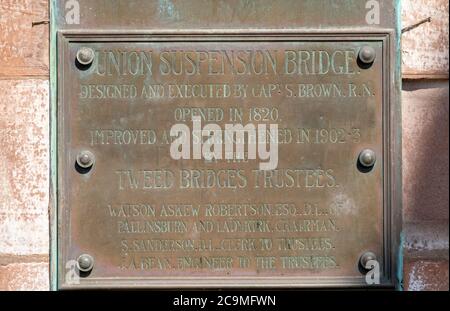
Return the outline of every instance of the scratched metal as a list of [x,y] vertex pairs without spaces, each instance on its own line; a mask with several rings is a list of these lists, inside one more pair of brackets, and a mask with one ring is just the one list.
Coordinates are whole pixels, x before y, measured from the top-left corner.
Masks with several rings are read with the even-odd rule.
[[[123,10],[92,0],[91,9],[101,13],[93,31],[94,21],[86,15],[87,26],[58,33],[58,242],[59,288],[244,287],[334,287],[367,286],[359,261],[364,252],[375,253],[380,267],[381,285],[393,285],[396,238],[392,237],[398,212],[392,212],[393,184],[398,185],[392,162],[397,156],[390,152],[398,150],[397,130],[391,130],[392,122],[398,119],[395,103],[393,32],[371,30],[348,32],[283,31],[259,30],[248,35],[246,30],[182,33],[167,31],[119,31],[123,28],[140,28],[139,22],[125,27],[117,16],[136,9],[140,1],[129,1]],[[255,108],[268,108],[276,114],[273,120],[254,121],[255,124],[278,124],[280,135],[278,168],[274,171],[258,172],[258,164],[264,160],[233,161],[175,160],[170,157],[170,146],[163,137],[176,122],[193,126],[190,117],[181,122],[175,120],[177,108],[206,108],[223,109],[223,120],[202,121],[202,125],[216,123],[223,128],[226,123],[251,123],[248,112]],[[262,74],[233,74],[230,68],[219,74],[208,74],[208,61],[202,64],[199,72],[191,75],[192,59],[184,57],[184,71],[180,74],[163,74],[160,70],[162,53],[175,53],[176,70],[187,51],[192,58],[199,53],[219,51],[210,62],[225,58],[233,51],[271,51],[278,68]],[[286,51],[321,51],[331,56],[336,51],[349,51],[348,60],[339,52],[336,57],[337,70],[350,70],[344,74],[330,71],[320,75],[319,58],[315,59],[314,74],[285,74]],[[175,86],[215,84],[214,92],[223,93],[222,85],[248,85],[247,97],[226,97],[188,98],[182,97]],[[119,66],[125,73],[117,74],[112,63],[110,75],[104,69],[109,59],[108,50],[132,60],[152,54],[152,67],[141,66],[142,73],[132,77],[127,61]],[[211,180],[204,175],[218,173],[236,187],[182,187],[181,172],[194,171],[204,174],[190,183],[206,183]],[[81,254],[90,254],[95,260],[92,272],[77,277],[70,268]],[[372,149],[378,158],[373,169],[364,171],[357,163],[359,154],[364,149]],[[111,216],[121,205],[148,205],[147,215]],[[371,46],[376,52],[375,62],[367,69],[357,62],[357,55],[363,46]],[[100,98],[96,85],[122,85],[123,98]],[[96,51],[94,63],[88,68],[76,63],[77,53],[84,46]],[[76,166],[77,155],[86,149],[96,157],[92,170],[83,170]],[[236,221],[253,225],[251,232],[228,232],[224,225],[234,225]],[[177,229],[169,233],[146,231],[137,233],[146,223],[154,229],[163,223]],[[208,204],[226,205],[231,211],[224,215],[208,215]],[[195,18],[178,13],[179,25],[201,29]],[[229,108],[240,107],[244,113],[243,121],[230,120]],[[261,28],[282,25],[281,15],[276,13],[270,21],[259,24]],[[151,98],[142,98],[142,90],[150,84],[161,92]],[[181,207],[177,215],[161,215],[162,207],[169,205]],[[294,231],[295,224],[317,224],[320,229]],[[165,249],[149,249],[147,241],[164,242]],[[217,14],[204,16],[203,24],[224,25],[213,21]],[[269,60],[260,55],[253,62],[257,69]],[[174,5],[171,15],[181,12],[181,2],[167,2]],[[174,241],[188,243],[184,249],[166,244]],[[291,2],[283,1],[278,10],[286,11]],[[213,230],[194,230],[194,224],[198,227],[211,225]],[[199,216],[193,215],[191,208],[183,209],[186,205],[198,208]],[[299,7],[318,8],[305,0]],[[220,1],[212,1],[205,5],[207,11],[210,4],[225,5]],[[153,26],[169,27],[158,19]],[[256,216],[251,212],[256,206],[262,212]],[[253,25],[252,18],[249,14],[244,20]],[[338,67],[347,61],[350,69]],[[331,86],[331,96],[323,89]],[[157,181],[153,180],[155,170],[159,173]],[[241,206],[240,213],[230,207]],[[162,5],[153,7],[161,13]],[[115,20],[119,29],[112,29]],[[249,214],[242,214],[245,205]],[[310,28],[317,26],[311,19]]]

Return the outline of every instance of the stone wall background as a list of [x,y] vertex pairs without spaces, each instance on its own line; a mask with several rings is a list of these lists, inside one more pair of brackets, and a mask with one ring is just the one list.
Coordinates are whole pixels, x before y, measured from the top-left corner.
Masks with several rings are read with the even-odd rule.
[[[0,290],[49,290],[49,72],[49,25],[45,23],[32,26],[32,22],[49,21],[48,0],[0,0],[0,262]],[[449,166],[449,87],[448,83],[449,53],[448,32],[449,5],[447,0],[402,0],[403,12],[403,27],[410,26],[428,17],[432,20],[403,34],[403,115],[404,253],[404,289],[409,290],[449,290],[448,255],[449,184],[448,170]]]
[[403,214],[404,254],[403,273],[405,290],[449,290],[449,261],[448,257],[449,239],[449,83],[449,2],[445,0],[402,0],[402,27],[408,27],[430,17],[431,21],[426,23],[403,34],[402,39],[403,86],[402,99],[403,159]]
[[0,0],[0,182],[0,290],[49,290],[48,266],[49,262],[49,220],[48,216],[49,196],[49,26],[44,24],[32,27],[32,22],[49,19],[48,0]]

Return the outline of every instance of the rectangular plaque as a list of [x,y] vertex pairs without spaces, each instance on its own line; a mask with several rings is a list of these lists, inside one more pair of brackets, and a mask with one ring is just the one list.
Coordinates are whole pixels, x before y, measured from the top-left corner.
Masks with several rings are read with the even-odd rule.
[[[275,30],[258,23],[259,29],[221,29],[220,22],[209,30],[181,28],[198,22],[196,18],[181,16],[174,23],[180,30],[169,29],[161,13],[160,24],[165,29],[149,30],[143,27],[139,18],[133,21],[137,29],[119,29],[106,17],[97,24],[110,23],[105,29],[92,29],[90,16],[84,17],[89,27],[61,25],[57,35],[57,104],[55,108],[57,149],[54,159],[57,169],[56,194],[58,288],[263,287],[369,287],[361,258],[368,254],[373,256],[375,285],[394,286],[398,209],[398,163],[394,165],[399,152],[398,127],[397,83],[395,79],[395,28],[357,27],[350,30],[338,26],[317,31],[300,27]],[[121,12],[112,13],[122,25],[140,1],[120,2]],[[292,1],[279,1],[272,22],[289,9]],[[105,13],[114,9],[103,1],[91,1],[91,10],[105,6]],[[182,12],[182,2],[173,1],[173,12]],[[250,12],[259,12],[258,6],[247,8],[249,23],[253,17]],[[197,16],[209,23],[211,17]],[[209,2],[224,5],[222,0]],[[310,1],[299,1],[301,7]],[[276,25],[283,28],[282,19]]]

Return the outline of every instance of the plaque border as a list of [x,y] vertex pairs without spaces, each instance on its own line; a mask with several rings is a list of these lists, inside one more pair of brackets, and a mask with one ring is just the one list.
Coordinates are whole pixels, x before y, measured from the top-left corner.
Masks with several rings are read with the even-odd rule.
[[61,106],[60,100],[63,96],[63,89],[64,77],[58,70],[64,58],[64,53],[70,42],[168,42],[221,41],[279,41],[284,42],[289,41],[326,40],[331,38],[335,41],[383,41],[383,47],[383,113],[383,150],[384,154],[383,179],[383,242],[384,255],[381,284],[370,288],[399,288],[401,284],[401,212],[402,208],[401,189],[401,138],[400,63],[398,29],[367,29],[363,28],[307,30],[303,29],[275,30],[268,29],[240,30],[221,29],[201,30],[188,30],[170,29],[149,31],[73,30],[57,31],[55,27],[52,32],[54,43],[51,52],[52,61],[51,78],[52,99],[51,116],[51,188],[50,209],[51,229],[50,276],[52,289],[101,289],[112,288],[122,289],[141,288],[149,289],[206,288],[212,289],[223,288],[368,288],[363,276],[359,277],[221,277],[182,277],[110,278],[84,279],[81,285],[71,285],[63,283],[64,266],[59,261],[59,256],[64,249],[60,242],[64,236],[61,198],[62,182],[58,172],[63,166],[57,157],[64,156],[64,151],[58,143],[64,118],[60,116]]

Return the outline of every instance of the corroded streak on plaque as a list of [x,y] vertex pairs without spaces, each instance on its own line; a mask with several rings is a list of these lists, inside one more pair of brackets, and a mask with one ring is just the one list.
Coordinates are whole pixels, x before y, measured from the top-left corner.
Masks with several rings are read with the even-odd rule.
[[[383,186],[384,154],[383,117],[385,102],[383,80],[385,54],[383,37],[356,41],[328,38],[249,41],[218,37],[215,41],[152,42],[112,43],[66,41],[61,62],[64,82],[60,129],[62,217],[62,264],[88,252],[95,258],[95,267],[88,278],[81,279],[81,286],[103,281],[112,286],[123,286],[128,282],[139,282],[145,286],[152,286],[152,279],[188,281],[193,277],[234,282],[233,278],[252,277],[255,283],[266,278],[297,278],[297,283],[312,284],[320,277],[322,283],[363,284],[363,277],[358,268],[359,255],[368,250],[378,253],[383,267],[385,246]],[[209,162],[202,160],[173,160],[170,156],[170,127],[179,122],[192,126],[192,115],[200,115],[203,123],[279,124],[279,164],[275,171],[260,171],[256,161],[224,160]],[[375,168],[366,174],[357,169],[357,157],[363,148],[372,148],[379,156]],[[96,155],[95,167],[85,175],[73,168],[77,154],[86,148]],[[96,61],[89,70],[80,70],[74,62],[78,49],[86,45],[96,51]],[[358,51],[364,45],[373,46],[378,58],[370,69],[361,69],[356,62]],[[110,277],[120,278],[120,283],[107,283]]]

